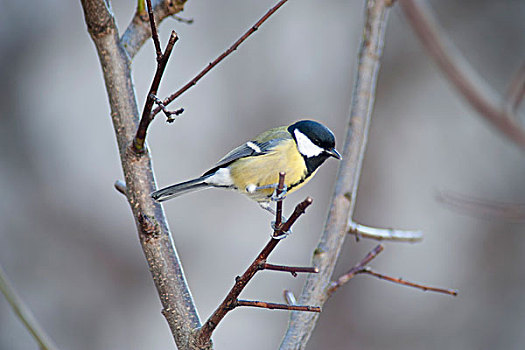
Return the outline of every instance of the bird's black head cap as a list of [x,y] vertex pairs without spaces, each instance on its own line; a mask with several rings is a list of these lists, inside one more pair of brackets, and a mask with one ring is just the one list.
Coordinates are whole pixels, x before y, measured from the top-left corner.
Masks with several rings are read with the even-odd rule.
[[294,139],[296,143],[298,150],[304,158],[307,171],[307,176],[311,174],[329,157],[333,157],[337,159],[341,159],[341,156],[335,148],[335,138],[333,133],[325,126],[315,121],[309,120],[303,120],[290,125],[287,129]]
[[335,138],[333,133],[325,126],[318,122],[311,120],[303,120],[297,122],[293,124],[288,127],[288,131],[295,137],[294,131],[296,129],[306,136],[316,145],[326,150],[334,149],[335,145]]

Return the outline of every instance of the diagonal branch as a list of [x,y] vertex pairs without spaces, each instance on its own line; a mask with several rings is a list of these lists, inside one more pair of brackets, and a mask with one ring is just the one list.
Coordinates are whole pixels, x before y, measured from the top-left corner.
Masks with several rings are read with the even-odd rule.
[[326,294],[328,298],[332,296],[334,292],[354,278],[357,274],[367,274],[391,282],[411,287],[420,289],[424,291],[430,291],[456,296],[458,294],[456,290],[434,287],[408,281],[401,278],[396,278],[383,274],[374,271],[369,267],[367,265],[384,250],[382,245],[378,245],[368,253],[359,263],[354,266],[347,272],[339,277],[336,281],[332,282],[326,290]]
[[523,62],[520,67],[514,75],[513,74],[514,78],[512,79],[506,94],[506,107],[509,114],[516,112],[525,96],[525,62]]
[[400,278],[396,278],[383,274],[378,273],[374,271],[368,267],[364,267],[356,273],[362,273],[371,275],[380,279],[399,284],[415,288],[420,289],[424,291],[430,291],[434,292],[441,293],[453,296],[458,296],[458,291],[451,289],[441,288],[428,286],[418,283],[411,282]]
[[479,114],[518,145],[525,148],[525,129],[519,124],[518,120],[511,109],[505,108],[501,98],[495,93],[489,87],[467,62],[450,40],[441,30],[430,9],[418,0],[399,0],[400,5],[408,21],[426,49],[448,79]]
[[146,0],[149,20],[152,34],[152,38],[154,43],[154,46],[156,51],[156,55],[157,61],[161,60],[163,55],[161,49],[159,37],[157,31],[157,27],[155,23],[152,5],[151,0]]
[[[348,222],[352,218],[355,206],[358,185],[368,134],[375,94],[375,90],[379,69],[389,8],[392,2],[388,0],[368,0],[366,4],[365,17],[362,39],[359,51],[358,65],[348,126],[343,152],[343,159],[340,165],[334,192],[326,224],[313,258],[312,265],[319,268],[320,274],[309,275],[299,300],[299,304],[317,305],[322,306],[327,299],[325,289],[329,284],[342,246],[347,235]],[[304,349],[318,318],[316,314],[292,312],[287,332],[281,345],[281,349]]]
[[330,284],[326,291],[328,297],[330,297],[335,291],[348,282],[359,273],[376,257],[382,252],[384,248],[383,245],[379,244],[366,255],[359,263],[354,266],[347,272],[341,276],[335,281]]
[[[133,145],[134,150],[139,153],[144,151],[144,148],[147,130],[152,120],[151,113],[155,100],[158,89],[168,61],[174,46],[178,38],[176,32],[172,30],[172,32],[164,53],[160,51],[157,53],[157,69],[147,96],[142,115],[134,140]],[[152,36],[156,38],[155,42],[158,43],[160,50],[160,44],[156,35]],[[152,22],[152,28],[155,28],[154,22]],[[149,4],[150,0],[148,0]],[[156,34],[155,29],[154,32]]]
[[13,310],[23,324],[33,337],[41,350],[57,350],[58,348],[40,325],[29,308],[18,295],[1,266],[0,267],[0,291],[4,296],[13,309]]
[[[177,91],[168,97],[163,101],[164,106],[168,105],[181,95],[192,87],[205,75],[218,64],[229,55],[233,52],[251,35],[258,30],[261,25],[282,6],[289,0],[281,0],[262,17],[229,48],[210,63],[203,69],[192,79],[186,84]],[[153,117],[161,111],[160,106],[153,111]]]
[[139,155],[132,151],[130,146],[138,126],[138,109],[130,69],[131,64],[129,55],[121,45],[114,17],[105,0],[81,0],[85,18],[89,32],[97,50],[104,78],[126,184],[126,194],[136,223],[139,239],[162,304],[163,312],[179,349],[188,349],[190,336],[195,328],[200,327],[200,321],[184,276],[181,264],[172,239],[164,213],[160,205],[154,202],[149,195],[155,188],[155,183],[150,156],[147,151]]
[[[151,37],[152,33],[150,24],[148,19],[148,15],[144,6],[138,6],[135,14],[122,37],[120,43],[130,60],[135,56],[147,39]],[[187,0],[151,0],[153,12],[156,18],[156,23],[160,23],[166,18],[182,11]],[[139,5],[142,3],[139,0]]]
[[[194,342],[197,347],[200,348],[209,343],[213,332],[228,312],[238,306],[238,297],[250,280],[254,277],[257,272],[261,270],[261,265],[265,263],[267,258],[281,240],[282,235],[290,230],[291,227],[295,222],[305,211],[308,206],[312,204],[313,200],[309,197],[297,205],[293,213],[287,221],[281,224],[281,215],[277,212],[273,235],[270,240],[247,269],[242,276],[236,278],[235,284],[219,306],[198,331],[196,332]],[[277,190],[277,197],[283,191],[284,185],[284,173],[279,173],[279,184]],[[282,202],[282,198],[278,202]]]
[[525,221],[525,204],[521,203],[509,203],[472,197],[452,192],[444,191],[438,194],[437,199],[439,201],[452,209],[456,209],[466,214],[486,219],[495,219],[506,220],[514,222],[521,222]]

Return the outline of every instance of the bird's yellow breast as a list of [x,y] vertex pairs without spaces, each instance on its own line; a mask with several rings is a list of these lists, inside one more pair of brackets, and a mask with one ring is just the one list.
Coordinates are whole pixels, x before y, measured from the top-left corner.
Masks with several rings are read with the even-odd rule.
[[252,192],[248,191],[247,188],[271,185],[278,183],[280,172],[286,172],[285,183],[290,193],[303,186],[312,176],[307,176],[307,170],[304,159],[297,150],[296,145],[292,138],[280,143],[272,150],[266,154],[257,156],[253,156],[239,159],[230,166],[230,175],[235,185],[239,191],[257,201],[268,201],[274,190],[273,188],[262,189]]

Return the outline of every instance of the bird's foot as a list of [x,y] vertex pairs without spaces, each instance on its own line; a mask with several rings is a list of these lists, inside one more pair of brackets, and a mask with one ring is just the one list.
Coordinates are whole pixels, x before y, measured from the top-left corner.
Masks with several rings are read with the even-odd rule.
[[[272,239],[280,240],[285,238],[289,236],[292,232],[291,228],[287,231],[283,231],[280,235],[276,236],[272,233],[271,236]],[[271,226],[274,231],[274,233],[277,229],[275,221],[271,221]],[[285,221],[283,216],[283,222],[286,222],[286,219]]]

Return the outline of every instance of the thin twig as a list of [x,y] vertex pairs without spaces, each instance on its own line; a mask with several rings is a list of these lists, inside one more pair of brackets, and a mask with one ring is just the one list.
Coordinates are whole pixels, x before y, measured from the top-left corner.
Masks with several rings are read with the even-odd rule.
[[368,238],[377,240],[381,241],[386,240],[390,241],[407,242],[418,242],[423,239],[423,235],[421,231],[401,230],[395,229],[379,228],[362,225],[352,221],[349,224],[348,233],[356,236],[356,238]]
[[463,57],[447,36],[443,33],[430,9],[418,0],[399,0],[400,5],[407,19],[425,47],[442,71],[474,109],[501,132],[521,147],[525,147],[525,129],[518,123],[518,119],[511,110],[503,107],[502,98],[490,89],[488,85],[474,70]]
[[[143,1],[139,1],[136,12],[125,32],[120,40],[120,45],[126,52],[128,57],[131,59],[135,56],[145,42],[151,35],[151,28],[146,11],[145,10]],[[175,1],[171,0],[151,0],[154,14],[159,24],[165,19],[183,10],[186,0],[179,0]]]
[[153,43],[154,41],[154,45],[156,52],[156,57],[158,62],[160,62],[163,56],[157,31],[157,27],[155,23],[152,5],[150,0],[146,0],[148,13],[151,28]]
[[[174,46],[178,39],[176,32],[172,31],[164,53],[160,57],[157,61],[157,67],[144,107],[142,115],[133,144],[133,149],[138,153],[143,153],[147,130],[153,118],[151,113],[155,100],[155,98],[165,69]],[[153,23],[151,27],[155,27]]]
[[[282,210],[283,200],[278,200],[276,204],[276,212],[275,229],[279,229],[282,223]],[[284,190],[284,186],[285,173],[280,171],[279,176],[279,180],[278,185],[276,191],[276,197],[279,198],[282,194]]]
[[17,316],[24,325],[25,327],[30,333],[38,344],[40,349],[45,350],[57,350],[58,348],[37,321],[33,314],[20,297],[10,282],[3,268],[0,265],[0,290],[10,305]]
[[124,182],[121,180],[116,180],[114,184],[114,186],[117,191],[127,197],[126,188],[125,182]]
[[471,197],[461,194],[445,191],[438,193],[437,197],[438,201],[453,209],[457,210],[465,214],[486,219],[497,219],[516,222],[521,222],[525,221],[525,204],[500,202],[484,199]]
[[359,263],[354,266],[344,274],[340,276],[337,280],[331,283],[330,284],[326,291],[328,298],[339,288],[350,281],[353,278],[380,253],[383,251],[384,247],[380,244],[379,244],[366,255]]
[[299,273],[317,273],[320,271],[315,267],[301,267],[289,266],[270,264],[265,262],[261,265],[261,269],[264,270],[270,270],[275,271],[288,272],[292,274],[292,276],[297,277],[298,272]]
[[[192,79],[186,84],[177,91],[168,97],[164,101],[164,105],[166,106],[192,87],[205,75],[225,58],[238,48],[248,37],[258,30],[261,25],[282,6],[289,0],[281,0],[273,7],[262,17],[243,35],[231,46],[214,60],[210,63],[204,68]],[[153,112],[153,117],[160,112],[161,108],[156,108]]]
[[[376,86],[382,53],[389,6],[393,4],[391,0],[367,0],[363,28],[362,39],[359,50],[358,64],[353,92],[352,103],[343,150],[343,158],[340,164],[326,224],[313,257],[312,265],[319,268],[319,274],[309,274],[298,302],[301,304],[322,306],[327,299],[326,288],[330,281],[343,244],[347,234],[347,225],[354,212],[359,179],[364,157],[375,95]],[[281,344],[281,349],[303,349],[306,345],[318,319],[316,314],[292,312],[287,332]]]
[[[283,233],[287,232],[299,217],[304,213],[306,208],[314,201],[309,197],[297,205],[293,213],[287,221],[283,224],[278,226],[274,224],[274,231],[271,239],[243,274],[242,276],[236,278],[235,284],[216,310],[196,333],[194,339],[196,346],[201,346],[205,344],[209,344],[212,334],[218,325],[228,312],[235,308],[238,297],[248,283],[260,269],[260,267],[266,260],[270,254],[281,240],[273,237],[281,237]],[[283,190],[284,186],[284,173],[280,173],[278,192]],[[278,216],[276,212],[276,222],[278,222]]]
[[321,309],[320,307],[304,305],[293,305],[274,303],[260,301],[238,300],[237,301],[235,306],[243,306],[263,308],[274,310],[274,309],[281,310],[298,311],[315,312],[320,313]]
[[364,267],[357,273],[362,273],[371,275],[384,280],[403,285],[408,286],[426,291],[430,291],[435,292],[446,294],[453,296],[457,296],[458,294],[457,290],[450,289],[440,288],[428,286],[404,280],[401,278],[396,278],[386,275],[378,273],[372,270],[368,267]]

